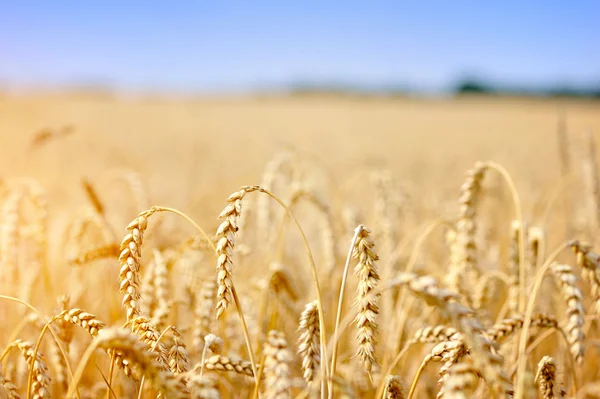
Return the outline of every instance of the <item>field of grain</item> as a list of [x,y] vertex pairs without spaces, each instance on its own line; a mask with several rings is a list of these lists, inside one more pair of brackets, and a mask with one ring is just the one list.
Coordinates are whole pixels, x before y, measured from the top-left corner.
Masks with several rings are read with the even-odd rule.
[[319,96],[210,98],[126,97],[75,93],[71,94],[0,94],[0,357],[0,398],[195,398],[239,397],[420,398],[595,398],[600,397],[598,352],[600,300],[600,182],[596,142],[600,131],[600,102],[495,98],[423,99]]

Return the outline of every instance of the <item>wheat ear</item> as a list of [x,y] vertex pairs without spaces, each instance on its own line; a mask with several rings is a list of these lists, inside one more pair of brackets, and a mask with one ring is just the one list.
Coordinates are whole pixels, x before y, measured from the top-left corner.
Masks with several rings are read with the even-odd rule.
[[[491,340],[500,344],[501,343],[522,328],[524,323],[524,319],[522,315],[515,315],[502,320],[486,330],[486,335],[488,335]],[[559,329],[558,321],[553,317],[545,315],[536,315],[531,318],[530,327]]]
[[114,328],[108,328],[101,331],[93,342],[88,348],[82,357],[68,391],[66,398],[71,396],[81,377],[86,364],[96,348],[101,348],[107,350],[113,350],[121,353],[131,366],[136,377],[144,376],[146,381],[161,392],[168,398],[184,399],[190,396],[182,380],[175,377],[172,373],[156,362],[153,354],[147,350],[147,346],[136,337],[126,330]]
[[21,399],[21,398],[17,390],[17,387],[7,378],[3,375],[1,369],[0,370],[0,385],[4,387],[5,391],[6,391],[7,399]]
[[213,318],[213,314],[215,303],[215,297],[217,286],[216,282],[212,281],[207,281],[202,284],[195,307],[194,312],[193,345],[195,352],[201,352],[204,345],[204,337],[210,332]]
[[238,374],[253,377],[253,368],[251,362],[247,361],[239,360],[232,359],[226,356],[218,355],[213,355],[204,362],[204,366],[207,370],[222,371],[234,372]]
[[320,327],[318,313],[317,302],[314,301],[307,304],[301,315],[299,326],[300,337],[298,344],[298,352],[302,360],[303,377],[307,383],[312,382],[318,372],[321,359],[320,352]]
[[235,246],[235,236],[238,230],[237,223],[242,211],[242,201],[247,193],[258,190],[257,186],[243,188],[239,191],[234,193],[228,197],[224,210],[219,214],[219,218],[224,220],[218,228],[216,233],[217,239],[216,251],[218,259],[217,262],[217,282],[218,286],[217,293],[216,318],[218,319],[227,308],[232,299],[232,294],[233,286],[231,270],[233,265],[232,258]]
[[132,318],[129,322],[130,323],[132,332],[138,336],[142,342],[146,343],[149,350],[155,354],[158,362],[164,369],[169,369],[169,362],[166,348],[160,340],[162,335],[157,328],[148,317],[142,316]]
[[191,399],[220,399],[221,395],[217,387],[215,379],[208,376],[193,375],[188,382],[188,387],[190,391]]
[[17,340],[8,346],[8,348],[15,347],[19,349],[24,357],[28,365],[33,365],[32,369],[33,371],[33,382],[31,386],[31,392],[33,399],[43,399],[50,398],[50,394],[49,390],[51,381],[48,373],[48,369],[40,354],[36,353],[34,359],[34,346],[32,343],[20,340]]
[[592,251],[590,245],[574,240],[570,242],[570,244],[576,254],[577,259],[577,263],[581,269],[583,279],[587,281],[591,288],[591,292],[595,300],[595,310],[597,314],[600,314],[600,255]]
[[538,364],[538,368],[535,379],[538,385],[539,393],[541,399],[556,399],[565,397],[563,391],[558,385],[556,379],[556,365],[554,359],[549,356],[544,356]]
[[375,361],[374,355],[376,343],[376,337],[379,328],[376,319],[379,313],[378,300],[380,295],[370,295],[376,289],[380,279],[375,261],[379,259],[374,250],[374,242],[369,238],[370,230],[362,226],[358,234],[358,238],[353,249],[353,257],[358,261],[354,270],[358,279],[357,294],[355,301],[355,305],[358,309],[357,315],[355,320],[358,330],[357,341],[358,339],[358,350],[357,355],[361,360],[368,374],[370,373]]
[[170,309],[168,297],[169,297],[169,287],[167,263],[160,251],[154,249],[154,279],[153,283],[154,293],[157,305],[152,316],[152,322],[156,325],[159,330],[164,328],[168,318]]
[[582,365],[585,348],[584,315],[583,298],[583,294],[580,288],[576,286],[577,279],[571,267],[572,266],[554,263],[551,267],[552,272],[556,277],[560,284],[563,297],[566,303],[566,309],[567,323],[564,328],[566,333],[572,355],[578,365]]
[[480,333],[481,327],[480,322],[468,316],[473,314],[472,310],[454,301],[459,297],[457,293],[446,289],[440,288],[434,278],[430,276],[419,277],[411,273],[402,273],[397,278],[398,282],[406,284],[413,293],[422,298],[429,304],[437,307],[457,324],[464,335],[465,344],[469,346],[474,353],[473,357],[475,364],[493,392],[499,395],[505,394],[513,388],[503,369],[503,359],[497,352],[497,347],[494,342],[484,338]]
[[264,379],[265,390],[264,397],[268,399],[280,399],[292,397],[291,390],[292,386],[291,381],[291,370],[290,365],[292,361],[292,355],[288,348],[287,340],[282,332],[271,330],[268,334],[264,350],[264,369],[265,381]]
[[169,349],[168,347],[168,361],[170,370],[175,374],[181,374],[187,371],[189,367],[189,362],[187,349],[185,344],[180,334],[176,328],[172,326],[171,328],[171,332],[173,336],[173,343]]
[[406,395],[406,391],[404,386],[399,376],[395,375],[388,375],[385,379],[385,385],[383,395],[383,399],[405,399]]
[[119,259],[120,265],[119,279],[120,283],[120,292],[124,295],[122,303],[126,311],[128,320],[140,315],[140,308],[139,301],[141,296],[140,291],[141,254],[143,241],[143,236],[148,224],[148,218],[156,211],[154,209],[143,212],[127,226],[127,233],[121,242]]
[[478,370],[470,359],[466,358],[448,368],[445,375],[444,379],[437,398],[452,399],[468,399],[474,397],[474,395],[479,383],[479,374]]
[[106,245],[100,246],[83,253],[79,254],[78,256],[69,259],[70,266],[80,266],[84,265],[93,261],[104,259],[114,259],[118,257],[120,253],[120,245],[112,243]]
[[459,215],[455,241],[451,248],[451,259],[453,260],[447,278],[447,282],[452,289],[462,293],[467,293],[462,281],[465,274],[469,275],[468,279],[472,281],[477,278],[477,252],[475,236],[476,234],[476,207],[478,198],[481,190],[481,186],[487,167],[485,163],[477,162],[473,168],[467,171],[467,177],[460,190],[459,205]]
[[520,291],[519,282],[519,274],[520,270],[519,263],[519,252],[520,234],[523,230],[521,226],[521,221],[517,220],[513,220],[511,227],[508,267],[508,274],[509,278],[508,285],[508,292],[507,296],[508,308],[511,313],[517,312],[519,307],[519,295]]

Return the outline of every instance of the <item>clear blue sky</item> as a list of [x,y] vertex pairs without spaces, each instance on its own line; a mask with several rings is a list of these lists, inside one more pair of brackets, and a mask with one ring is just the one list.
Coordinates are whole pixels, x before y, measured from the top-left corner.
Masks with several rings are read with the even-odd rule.
[[202,1],[23,1],[2,1],[0,8],[0,84],[12,86],[60,85],[87,82],[104,83],[125,89],[220,90],[235,90],[267,85],[275,86],[297,81],[346,82],[369,85],[401,84],[428,89],[446,88],[456,77],[473,74],[501,81],[531,84],[566,82],[583,85],[600,82],[600,1],[476,1],[370,2]]

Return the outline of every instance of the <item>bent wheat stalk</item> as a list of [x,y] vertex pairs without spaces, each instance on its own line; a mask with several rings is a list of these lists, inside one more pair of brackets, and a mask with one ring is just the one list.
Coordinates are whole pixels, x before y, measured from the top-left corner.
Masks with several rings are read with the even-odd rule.
[[[325,326],[324,319],[323,303],[317,270],[312,252],[310,246],[302,228],[290,208],[278,197],[273,194],[269,191],[259,186],[243,186],[240,191],[249,192],[257,192],[265,194],[278,203],[286,212],[288,216],[294,223],[301,237],[310,265],[317,298],[319,318],[320,325]],[[327,359],[326,337],[323,327],[320,335],[321,347],[321,354],[323,358]],[[329,386],[329,374],[327,362],[321,362],[322,368],[322,381],[326,381]],[[232,283],[231,294],[239,313],[241,312],[236,293],[235,288]],[[228,215],[233,216],[233,212],[240,213],[235,209],[230,209],[236,205],[227,204],[224,217]],[[230,261],[224,257],[218,261],[218,268],[222,261],[224,266],[229,266]],[[221,274],[225,276],[223,282],[228,283],[227,277],[231,280],[231,275],[227,276],[228,271],[222,269]],[[233,199],[232,203],[236,201],[236,197],[240,195],[238,191],[229,197]],[[255,362],[253,361],[254,355],[250,352],[251,361],[253,362],[255,375],[257,376]],[[230,249],[230,244],[223,241],[223,249]],[[227,227],[229,229],[231,225],[223,223],[223,228]],[[221,254],[227,256],[226,251]],[[226,290],[226,284],[222,286]],[[324,394],[324,389],[321,393]]]

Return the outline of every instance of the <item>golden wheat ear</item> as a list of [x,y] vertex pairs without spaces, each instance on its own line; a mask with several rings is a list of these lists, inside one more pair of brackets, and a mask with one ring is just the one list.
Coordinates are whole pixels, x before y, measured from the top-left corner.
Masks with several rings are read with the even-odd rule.
[[298,331],[301,334],[298,342],[298,352],[302,360],[302,365],[303,377],[307,383],[312,382],[319,370],[321,360],[320,349],[320,327],[318,313],[317,302],[314,301],[307,304],[301,315]]
[[292,380],[292,374],[291,365],[293,358],[291,351],[288,348],[287,340],[282,332],[271,330],[268,334],[264,349],[264,397],[268,399],[291,398]]
[[566,304],[566,317],[567,321],[564,329],[567,335],[567,339],[570,345],[570,350],[573,357],[577,364],[581,365],[583,362],[583,358],[585,350],[585,332],[584,327],[585,321],[584,317],[585,313],[583,303],[583,293],[577,285],[577,279],[571,266],[556,263],[551,266],[551,271],[557,279],[560,285],[563,298]]
[[535,379],[538,385],[539,393],[541,399],[552,399],[563,398],[565,394],[562,388],[558,385],[556,375],[557,370],[555,362],[553,358],[549,356],[544,356],[538,364],[538,368]]
[[357,341],[358,339],[358,349],[357,354],[361,360],[367,372],[370,373],[375,362],[375,356],[376,338],[379,328],[376,320],[379,313],[378,301],[380,294],[369,295],[375,291],[380,279],[376,264],[379,258],[374,249],[374,243],[369,236],[371,232],[365,227],[361,228],[353,249],[353,257],[358,261],[354,271],[358,279],[357,294],[355,301],[355,306],[359,308],[355,320],[358,330]]

